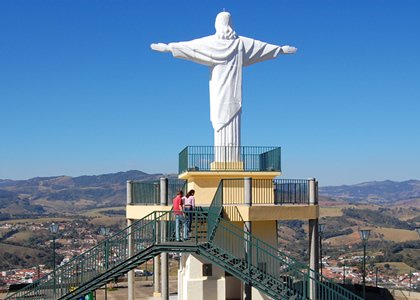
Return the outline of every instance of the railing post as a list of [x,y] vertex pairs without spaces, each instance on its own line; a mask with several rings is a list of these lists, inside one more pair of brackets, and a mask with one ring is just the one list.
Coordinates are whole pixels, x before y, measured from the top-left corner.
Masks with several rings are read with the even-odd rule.
[[55,235],[54,233],[53,240],[53,299],[55,300],[56,298],[56,259],[55,250],[56,252],[55,245]]
[[193,220],[195,223],[195,227],[194,225],[195,231],[195,244],[197,247],[198,243],[198,212],[195,208],[193,212],[194,216]]
[[[318,279],[319,267],[319,245],[318,218],[314,219],[309,219],[309,252],[310,256],[309,261],[309,265],[310,269],[308,273],[309,279],[309,297],[311,300],[315,300],[319,299],[319,294],[320,290],[318,287],[319,277]],[[313,178],[309,178],[309,205],[317,205],[316,184],[316,180]]]
[[81,262],[81,283],[85,282],[84,281],[84,276],[83,276],[85,273],[84,268],[85,270],[84,265],[84,257],[82,258],[80,264]]
[[[162,300],[169,300],[169,283],[168,260],[168,253],[164,252],[161,255],[161,292]],[[160,178],[160,204],[164,206],[168,205],[168,178]],[[167,240],[167,222],[161,221],[162,242]],[[170,212],[169,215],[170,218]]]
[[[105,272],[107,272],[109,268],[109,241],[107,236],[105,236],[106,240],[105,241]],[[105,288],[104,290],[105,300],[107,300],[107,282],[105,282]]]
[[[252,254],[251,240],[252,228],[252,224],[249,220],[244,222],[244,229],[245,251],[248,268],[248,273],[251,277]],[[252,178],[246,177],[244,180],[244,204],[248,206],[252,206]],[[252,289],[251,280],[250,282],[245,283],[245,287],[244,291],[245,295],[244,300],[252,300]]]
[[[135,298],[135,290],[134,286],[135,282],[135,275],[134,270],[130,270],[128,273],[127,284],[128,282],[128,300],[134,300]],[[134,223],[132,219],[127,219],[128,233],[128,257],[131,257],[134,253],[134,241],[132,229],[130,226]],[[133,189],[133,181],[127,181],[127,205],[132,205],[133,203],[133,199],[132,195]]]

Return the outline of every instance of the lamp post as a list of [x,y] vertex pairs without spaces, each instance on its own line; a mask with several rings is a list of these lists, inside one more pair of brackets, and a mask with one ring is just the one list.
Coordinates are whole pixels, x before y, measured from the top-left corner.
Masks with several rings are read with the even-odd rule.
[[347,284],[346,283],[346,269],[345,260],[343,263],[343,285]]
[[[109,253],[109,244],[107,238],[108,234],[109,236],[110,228],[108,227],[101,227],[100,230],[100,234],[104,236],[105,236],[106,241],[105,242],[105,266],[106,270],[108,269]],[[107,300],[107,282],[105,282],[105,287],[104,294],[105,300]]]
[[366,256],[366,250],[367,242],[369,238],[370,232],[372,230],[366,229],[360,229],[359,232],[360,238],[362,242],[363,248],[363,299],[366,299],[366,288],[365,290],[366,284],[365,278],[366,276],[366,266],[365,262]]
[[59,225],[55,223],[52,223],[49,228],[50,231],[53,235],[53,299],[57,298],[56,297],[56,252],[56,234],[57,234],[59,229]]
[[323,232],[324,232],[326,225],[327,224],[320,223],[318,226],[319,235],[319,239],[320,255],[320,266],[321,282],[323,279],[323,264],[322,259],[323,261],[322,244]]
[[413,274],[411,269],[410,268],[409,277],[409,290],[411,293],[412,289],[412,280]]

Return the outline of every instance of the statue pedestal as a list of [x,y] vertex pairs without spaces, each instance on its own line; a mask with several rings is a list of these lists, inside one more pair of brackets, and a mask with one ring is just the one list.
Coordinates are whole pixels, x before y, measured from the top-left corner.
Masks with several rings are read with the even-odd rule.
[[242,161],[232,162],[219,162],[215,161],[210,164],[210,170],[213,171],[222,171],[226,170],[233,171],[243,171],[244,169],[244,164]]

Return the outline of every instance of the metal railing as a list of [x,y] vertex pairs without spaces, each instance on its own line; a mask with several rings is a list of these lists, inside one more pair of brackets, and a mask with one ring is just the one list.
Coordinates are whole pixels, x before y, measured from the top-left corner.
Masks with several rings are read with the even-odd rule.
[[[343,299],[361,300],[362,298],[330,280],[311,269],[306,265],[297,261],[292,257],[277,249],[247,232],[230,222],[220,218],[213,239],[208,243],[212,246],[207,250],[211,253],[214,249],[217,263],[223,267],[228,269],[244,280],[252,282],[252,285],[272,297],[278,299],[280,295],[287,299],[292,295],[296,295],[294,299],[309,299],[311,282],[319,299],[332,300]],[[217,217],[209,214],[209,220]],[[250,244],[248,250],[246,248],[248,243]]]
[[[309,204],[309,180],[297,179],[277,179],[273,181],[274,185],[274,204]],[[317,189],[314,194],[317,195]]]
[[[303,179],[252,179],[252,204],[258,204],[280,205],[285,204],[309,204],[309,180]],[[153,181],[151,182],[133,182],[132,194],[133,204],[152,205],[156,205],[160,204],[160,181]],[[244,194],[244,179],[222,179],[222,189],[216,193],[221,193],[220,197],[223,197],[223,205],[238,205],[243,204]],[[183,180],[172,179],[168,181],[168,200],[174,199],[178,191],[182,190],[186,195],[187,182]],[[317,197],[317,190],[315,194]]]
[[212,239],[214,234],[217,227],[218,222],[221,216],[223,209],[223,185],[224,181],[222,180],[221,180],[217,189],[214,197],[209,207],[208,211],[210,215],[219,216],[216,218],[212,218],[208,220],[208,231],[207,229],[209,239]]
[[[133,204],[150,205],[160,205],[160,181],[149,181],[147,182],[132,182],[132,196]],[[182,190],[186,195],[187,183],[185,180],[171,179],[168,182],[168,199],[171,200],[175,197],[178,191]]]
[[[297,204],[302,204],[309,205],[309,180],[293,179],[277,179],[273,180],[269,179],[252,179],[252,205],[281,205],[286,204],[290,205]],[[223,205],[239,205],[244,204],[244,179],[223,179],[222,192]]]
[[152,205],[156,205],[160,204],[160,181],[152,181],[150,182],[132,182],[132,200],[133,204]]
[[[149,259],[157,254],[149,252],[154,245],[164,243],[172,240],[174,236],[174,226],[168,226],[165,230],[166,235],[162,235],[162,220],[166,226],[174,223],[174,217],[173,212],[163,212],[155,211],[149,215],[101,242],[96,246],[56,269],[55,273],[51,273],[6,298],[7,299],[71,299],[95,289],[114,278],[121,276],[141,263],[143,258]],[[131,238],[133,242],[133,252],[129,253],[129,241]]]
[[[336,300],[348,299],[353,300],[361,300],[361,298],[326,278],[321,278],[319,274],[291,257],[224,219],[220,218],[220,214],[206,213],[198,211],[193,211],[193,230],[189,240],[184,242],[175,242],[175,216],[173,211],[167,212],[156,211],[103,241],[96,246],[57,269],[55,273],[51,273],[5,299],[75,299],[101,286],[112,279],[120,276],[163,251],[193,252],[203,255],[240,279],[246,282],[252,281],[253,286],[275,299],[288,299],[292,296],[296,299],[307,300],[310,292],[310,282],[315,288],[318,295],[317,299]],[[211,222],[215,225],[213,237],[210,236],[206,222]],[[132,240],[132,252],[128,251]]]
[[204,171],[251,171],[255,172],[272,171],[281,171],[281,147],[248,146],[188,146],[179,153],[179,174],[189,171],[193,171],[197,172]]

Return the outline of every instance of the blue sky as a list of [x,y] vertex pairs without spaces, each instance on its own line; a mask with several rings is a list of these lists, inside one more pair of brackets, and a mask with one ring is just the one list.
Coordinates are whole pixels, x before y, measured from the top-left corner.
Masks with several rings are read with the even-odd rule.
[[214,33],[214,17],[224,8],[232,14],[236,33],[279,45],[293,45],[299,49],[297,54],[254,65],[244,70],[242,129],[243,145],[282,146],[283,178],[301,178],[316,177],[322,185],[336,185],[388,179],[395,180],[420,179],[420,76],[419,1],[298,1],[194,1],[26,0],[1,0],[0,5],[0,179],[25,179],[37,176],[101,174],[136,169],[151,173],[173,173],[177,171],[178,153],[187,145],[213,145],[213,132],[209,118],[208,71],[206,67],[174,58],[170,54],[153,52],[149,46],[152,42],[167,42],[189,40]]

